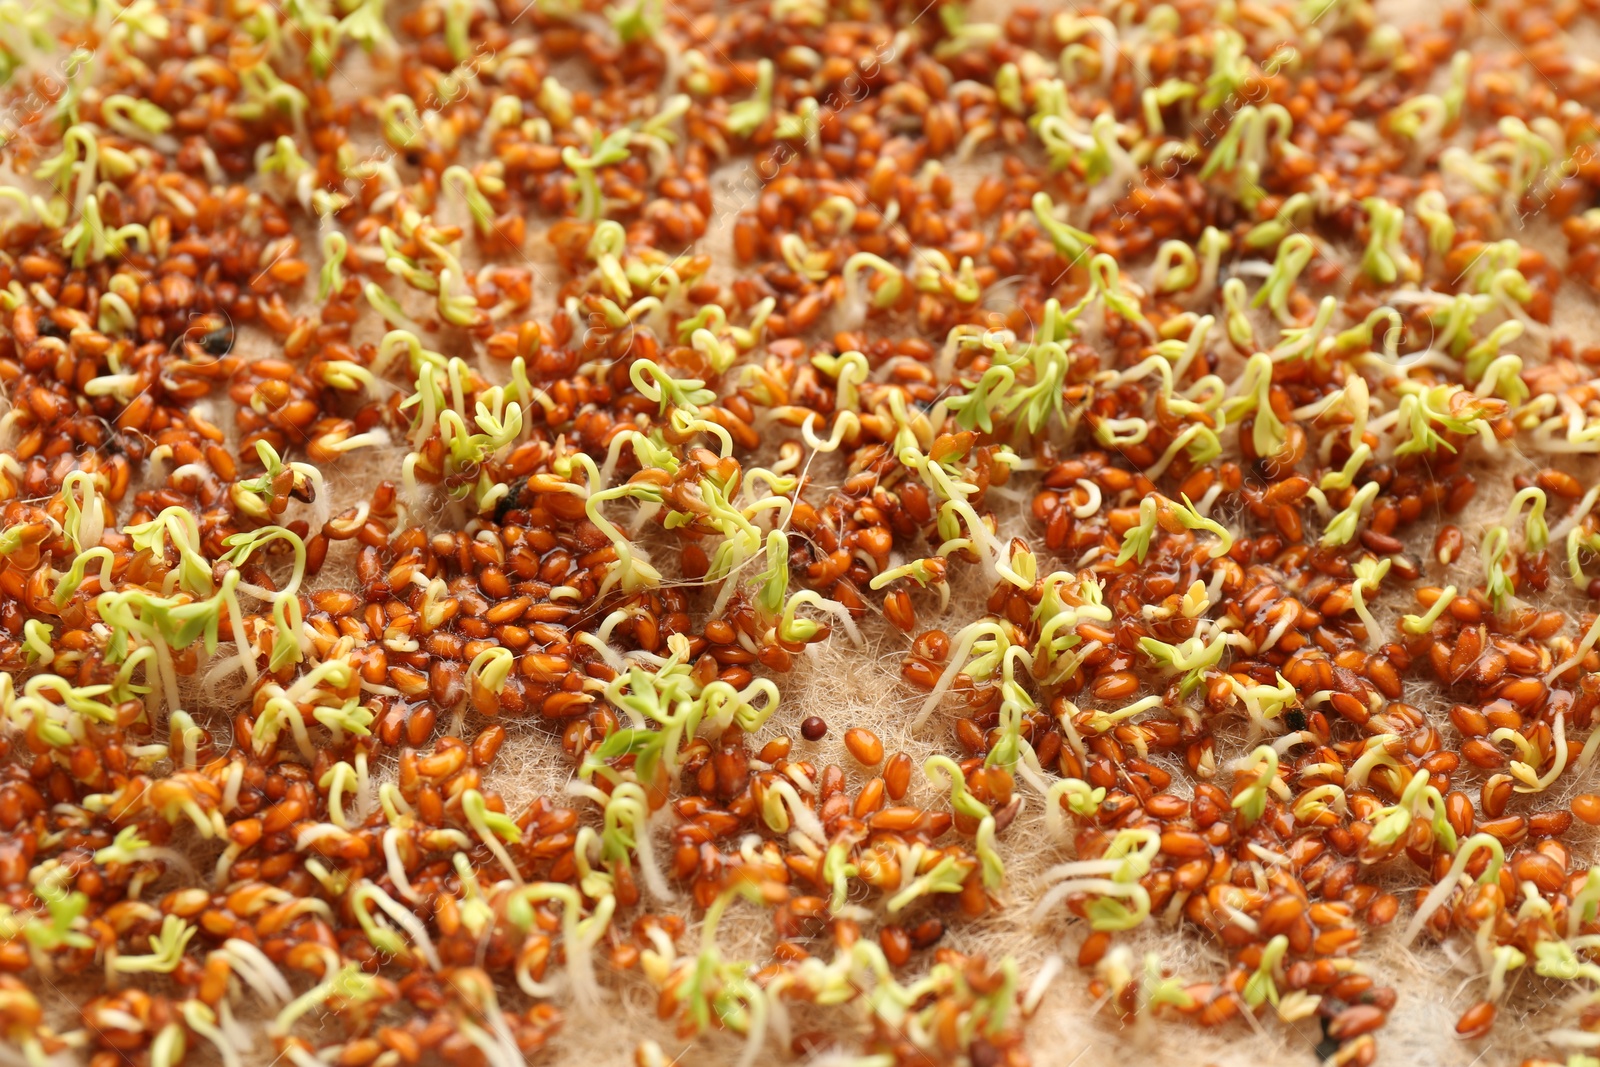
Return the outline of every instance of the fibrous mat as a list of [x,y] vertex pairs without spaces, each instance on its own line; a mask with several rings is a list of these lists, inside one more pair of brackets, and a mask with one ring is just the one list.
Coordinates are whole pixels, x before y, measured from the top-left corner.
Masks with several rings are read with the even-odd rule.
[[1600,799],[1590,781],[1599,730],[1600,469],[1596,11],[1574,0],[1416,6],[1348,0],[1011,5],[978,2],[575,0],[3,0],[0,37],[0,1061],[9,1064],[513,1067],[517,1064],[1193,1064],[1600,1064]]

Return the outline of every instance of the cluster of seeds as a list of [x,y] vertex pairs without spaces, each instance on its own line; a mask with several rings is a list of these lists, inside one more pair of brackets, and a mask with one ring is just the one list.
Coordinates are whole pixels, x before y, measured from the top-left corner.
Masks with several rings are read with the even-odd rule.
[[[1445,943],[1468,977],[1456,1034],[1477,1043],[1512,1015],[1546,1062],[1591,1067],[1600,1038],[1600,798],[1583,786],[1599,748],[1600,354],[1565,311],[1600,274],[1600,68],[1569,40],[1595,13],[1577,0],[1482,2],[1399,28],[1362,0],[1018,6],[991,22],[955,1],[773,0],[730,6],[668,0],[423,0],[399,14],[380,0],[54,0],[0,6],[4,184],[0,201],[0,1039],[30,1064],[173,1067],[192,1055],[310,1067],[515,1067],[575,1029],[632,1024],[621,1003],[646,988],[669,1026],[634,1042],[640,1067],[729,1030],[729,1056],[847,1054],[877,1066],[1026,1064],[1028,1026],[1065,964],[973,949],[965,934],[1016,910],[1084,971],[1069,994],[1129,1026],[1278,1027],[1335,1067],[1367,1067],[1401,996],[1363,947]],[[787,698],[790,678],[851,667],[872,649],[900,663],[888,721]],[[508,806],[508,751],[566,787]],[[1203,940],[1220,968],[1180,972],[1149,933]],[[760,948],[727,934],[731,922],[760,922]]]

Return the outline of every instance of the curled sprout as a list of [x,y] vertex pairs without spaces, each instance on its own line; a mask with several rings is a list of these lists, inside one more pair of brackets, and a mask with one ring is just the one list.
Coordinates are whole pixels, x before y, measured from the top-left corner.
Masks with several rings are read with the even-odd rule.
[[1381,643],[1382,631],[1366,606],[1365,597],[1368,592],[1376,592],[1392,566],[1392,559],[1388,558],[1378,561],[1367,556],[1353,564],[1355,579],[1351,586],[1352,606],[1366,630],[1368,647],[1376,649]]
[[1413,942],[1433,914],[1446,904],[1456,890],[1470,860],[1480,851],[1487,850],[1490,854],[1490,860],[1483,874],[1477,881],[1481,886],[1496,882],[1505,860],[1503,845],[1489,834],[1478,833],[1461,842],[1444,877],[1437,882],[1418,907],[1403,935],[1402,943],[1408,945]]
[[1221,411],[1229,423],[1240,422],[1246,414],[1254,413],[1252,444],[1257,454],[1266,460],[1280,454],[1287,445],[1286,431],[1271,402],[1271,389],[1273,377],[1273,360],[1267,353],[1257,352],[1249,358],[1240,381],[1238,394],[1224,402]]
[[1052,884],[1035,907],[1034,915],[1037,922],[1062,900],[1076,893],[1088,893],[1097,897],[1084,909],[1096,931],[1121,931],[1135,928],[1149,916],[1151,904],[1148,892],[1138,881],[1146,875],[1160,849],[1160,836],[1150,829],[1122,829],[1117,832],[1101,858],[1059,864],[1045,872],[1044,879]]
[[1509,552],[1509,532],[1504,525],[1495,525],[1486,530],[1480,548],[1485,574],[1485,594],[1496,612],[1501,612],[1514,597],[1515,588],[1504,566],[1504,561]]
[[1033,195],[1031,206],[1035,217],[1055,246],[1058,253],[1072,263],[1078,262],[1094,247],[1096,240],[1093,235],[1073,227],[1055,217],[1055,206],[1051,197],[1042,191]]
[[1064,836],[1064,826],[1061,814],[1062,802],[1074,814],[1084,818],[1092,818],[1097,815],[1106,793],[1105,788],[1093,787],[1080,779],[1067,778],[1054,783],[1046,793],[1046,812],[1052,835],[1059,837]]
[[1309,237],[1297,233],[1284,239],[1278,247],[1276,260],[1271,274],[1251,303],[1256,307],[1267,306],[1278,320],[1285,323],[1293,321],[1289,308],[1289,297],[1298,278],[1315,254],[1315,247]]
[[[616,897],[608,894],[600,899],[589,918],[583,918],[583,900],[576,888],[562,883],[542,882],[525,885],[506,898],[506,918],[511,925],[524,933],[531,931],[534,924],[533,905],[548,901],[560,904],[563,941],[569,978],[578,1004],[586,1007],[599,1004],[600,992],[594,974],[592,950],[606,931],[616,907]],[[537,986],[520,961],[516,972],[519,984],[530,996],[545,996],[547,992]]]
[[1372,280],[1384,285],[1392,285],[1398,280],[1416,281],[1420,274],[1419,266],[1406,250],[1402,241],[1402,232],[1405,214],[1401,207],[1379,197],[1369,197],[1361,202],[1368,214],[1369,240],[1361,261],[1362,269]]
[[1530,553],[1542,552],[1549,543],[1550,533],[1544,515],[1547,499],[1544,491],[1536,487],[1527,487],[1517,493],[1508,506],[1504,525],[1509,529],[1514,526],[1524,507],[1530,505],[1524,530],[1524,549]]

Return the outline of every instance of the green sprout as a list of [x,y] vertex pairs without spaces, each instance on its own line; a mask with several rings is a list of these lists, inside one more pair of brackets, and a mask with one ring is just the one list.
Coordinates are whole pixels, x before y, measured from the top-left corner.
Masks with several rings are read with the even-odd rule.
[[463,166],[453,165],[444,171],[440,180],[441,188],[453,188],[461,195],[480,234],[486,234],[493,229],[494,209],[482,191],[482,182]]
[[146,956],[117,956],[111,963],[112,969],[124,973],[156,973],[169,974],[177,968],[182,959],[184,950],[197,930],[176,915],[167,915],[164,919],[159,935],[151,935],[148,940],[152,953]]
[[1296,281],[1315,254],[1315,247],[1309,237],[1297,233],[1281,241],[1278,247],[1276,259],[1270,275],[1252,301],[1254,307],[1267,306],[1279,321],[1285,323],[1293,321],[1288,302]]
[[[78,931],[77,927],[89,907],[89,898],[82,891],[62,892],[58,888],[42,896],[49,916],[48,922],[31,921],[24,926],[22,932],[30,944],[41,951],[50,951],[61,948],[92,949],[96,942],[87,934]],[[45,887],[36,885],[37,890]]]
[[319,274],[319,282],[316,299],[318,303],[325,303],[334,292],[342,292],[345,282],[342,266],[348,254],[349,246],[346,237],[340,231],[331,231],[323,235],[321,244],[324,262]]
[[140,837],[137,826],[128,826],[118,831],[112,845],[97,850],[94,854],[95,863],[104,866],[114,863],[129,864],[138,861],[139,853],[151,847],[149,842]]
[[516,884],[521,884],[520,872],[501,841],[516,843],[521,840],[522,831],[508,815],[488,810],[486,799],[479,790],[471,789],[463,792],[461,802],[463,814],[479,838],[501,863]]
[[756,92],[753,98],[736,103],[729,109],[725,125],[730,133],[738,137],[750,137],[771,115],[775,69],[771,59],[763,59],[758,62]]
[[1095,818],[1106,794],[1105,788],[1093,787],[1080,779],[1066,778],[1052,784],[1046,795],[1046,814],[1054,836],[1063,836],[1060,813],[1063,800],[1068,811],[1083,818]]
[[1238,394],[1224,402],[1222,412],[1229,423],[1237,423],[1253,411],[1255,418],[1252,434],[1252,444],[1257,455],[1263,459],[1270,459],[1281,453],[1287,445],[1287,435],[1283,424],[1272,407],[1271,392],[1273,377],[1273,362],[1271,356],[1263,352],[1257,352],[1250,357],[1240,380]]
[[1485,592],[1496,613],[1500,613],[1515,594],[1515,588],[1503,564],[1509,552],[1509,532],[1504,525],[1495,525],[1486,530],[1480,548],[1485,574]]
[[1593,922],[1600,914],[1600,866],[1592,866],[1587,869],[1583,883],[1573,898],[1569,906],[1568,923],[1568,938],[1576,935],[1581,926]]
[[[1254,249],[1264,249],[1278,245],[1292,234],[1298,234],[1298,227],[1309,223],[1315,202],[1309,193],[1297,193],[1285,199],[1271,219],[1258,223],[1247,232],[1244,241],[1245,246]],[[1280,247],[1279,254],[1281,260],[1282,252]]]
[[1408,428],[1408,438],[1394,449],[1395,456],[1430,453],[1441,446],[1453,453],[1457,449],[1442,436],[1441,430],[1458,434],[1491,433],[1489,419],[1503,408],[1503,402],[1478,397],[1458,385],[1438,385],[1430,388],[1405,380],[1398,387],[1403,394],[1399,406],[1399,422]]
[[[592,949],[605,934],[617,904],[615,895],[608,894],[598,899],[593,915],[582,918],[583,904],[582,897],[577,889],[564,883],[542,882],[529,884],[516,889],[507,899],[505,910],[506,919],[514,928],[525,934],[534,929],[534,904],[551,901],[561,905],[564,950],[574,998],[581,1006],[598,1004],[600,993],[594,975]],[[537,987],[531,976],[519,960],[517,971],[518,984],[531,996],[546,996],[548,992]]]
[[1200,276],[1199,263],[1194,248],[1181,240],[1167,240],[1160,245],[1152,272],[1153,284],[1158,292],[1171,293],[1187,290],[1195,285]]
[[679,407],[693,412],[717,399],[715,392],[705,387],[705,383],[698,379],[676,379],[652,360],[642,358],[634,361],[629,370],[630,381],[642,396],[660,405],[660,413],[665,415],[670,407]]
[[1420,268],[1402,244],[1402,232],[1405,214],[1401,207],[1379,197],[1368,197],[1361,203],[1368,213],[1369,227],[1369,239],[1361,261],[1362,270],[1372,280],[1384,285],[1391,285],[1400,279],[1415,281],[1420,275]]
[[[1414,941],[1432,915],[1447,903],[1457,889],[1468,864],[1479,851],[1488,850],[1491,859],[1477,884],[1488,885],[1497,881],[1505,860],[1504,849],[1500,842],[1489,834],[1478,833],[1461,842],[1455,851],[1453,860],[1444,877],[1437,882],[1417,908],[1402,937],[1402,944],[1408,945]],[[1540,945],[1553,944],[1549,940]]]
[[31,666],[36,665],[42,667],[48,666],[55,659],[55,650],[52,643],[53,626],[38,619],[29,619],[24,622],[24,638],[22,645],[26,662]]
[[996,23],[978,23],[969,21],[965,3],[946,3],[937,10],[946,35],[935,47],[933,53],[936,59],[943,61],[967,51],[989,48],[1002,37],[1002,27]]
[[1262,745],[1253,751],[1246,759],[1243,773],[1252,775],[1250,782],[1236,794],[1231,803],[1248,825],[1260,820],[1265,812],[1269,791],[1275,791],[1282,788],[1276,780],[1279,762],[1276,750],[1267,745]]
[[269,110],[276,110],[289,115],[293,123],[297,143],[305,143],[307,138],[305,118],[310,106],[308,98],[300,89],[281,79],[264,59],[238,71],[238,75],[243,103],[235,104],[233,109],[236,114],[247,121],[256,121],[264,118]]
[[[349,891],[349,906],[367,939],[378,952],[403,959],[418,956],[436,970],[441,964],[425,924],[370,880],[363,879]],[[410,935],[409,941],[393,928],[379,921],[367,907],[369,901]],[[279,1017],[280,1026],[284,1029],[283,1018],[288,1015],[290,1022],[300,1014],[286,1009]],[[302,1010],[307,1010],[317,1002],[314,998]],[[309,997],[318,990],[314,989],[305,995]]]
[[1118,830],[1101,858],[1059,864],[1045,872],[1045,878],[1053,883],[1034,908],[1035,920],[1042,918],[1062,900],[1076,893],[1093,893],[1097,897],[1085,909],[1092,928],[1098,931],[1123,931],[1133,929],[1149,918],[1151,906],[1150,894],[1138,881],[1147,874],[1160,848],[1159,833],[1142,828]]
[[1526,552],[1535,553],[1544,551],[1549,542],[1549,528],[1544,517],[1547,500],[1544,490],[1534,487],[1528,487],[1519,491],[1508,505],[1504,524],[1508,529],[1515,526],[1516,521],[1525,505],[1530,505],[1524,530],[1524,544]]
[[1139,520],[1136,525],[1125,532],[1120,550],[1115,562],[1118,567],[1136,559],[1142,565],[1149,551],[1149,545],[1157,527],[1158,503],[1154,497],[1150,496],[1141,500],[1139,511]]
[[1266,1002],[1277,1008],[1279,1002],[1279,994],[1276,983],[1275,975],[1289,947],[1287,937],[1281,934],[1272,937],[1262,949],[1259,965],[1246,982],[1242,995],[1245,1001],[1251,1008],[1257,1008]]
[[1368,646],[1375,649],[1381,642],[1382,631],[1366,606],[1365,597],[1367,592],[1376,592],[1392,565],[1392,558],[1385,558],[1380,562],[1369,557],[1364,557],[1353,565],[1355,580],[1351,585],[1352,605],[1354,610],[1366,629]]
[[924,862],[931,860],[931,864],[919,874],[903,889],[888,900],[885,906],[889,915],[897,914],[911,904],[925,896],[933,894],[953,894],[961,892],[968,876],[974,868],[974,861],[962,854],[933,853]]
[[1140,638],[1140,647],[1160,669],[1170,673],[1185,673],[1179,691],[1181,696],[1188,696],[1203,680],[1206,672],[1217,666],[1230,643],[1228,633],[1218,633],[1209,643],[1198,637],[1192,637],[1174,646],[1149,637]]
[[1413,205],[1418,218],[1427,234],[1429,247],[1435,255],[1442,256],[1448,253],[1454,243],[1456,227],[1448,209],[1448,203],[1443,193],[1435,188],[1418,193]]
[[1368,482],[1352,496],[1350,503],[1342,510],[1329,520],[1319,543],[1324,547],[1334,547],[1349,543],[1354,536],[1362,513],[1377,496],[1380,486],[1373,482]]
[[1427,772],[1419,770],[1412,776],[1396,804],[1378,809],[1371,818],[1373,826],[1367,840],[1376,847],[1384,849],[1392,847],[1404,839],[1420,806],[1426,805],[1430,813],[1433,837],[1446,852],[1454,852],[1457,845],[1456,835],[1446,816],[1444,800],[1438,789],[1430,785]]
[[90,263],[99,263],[111,256],[121,256],[130,244],[136,246],[144,253],[150,250],[150,237],[148,229],[142,225],[132,223],[112,229],[106,227],[101,218],[97,196],[90,195],[83,206],[80,219],[63,237],[61,244],[63,252],[70,255],[74,267],[80,269]]
[[586,157],[570,144],[562,150],[561,158],[564,166],[575,175],[580,192],[579,219],[599,220],[603,215],[603,206],[597,174],[599,169],[619,163],[627,159],[631,153],[630,143],[632,131],[621,128],[602,138],[597,130],[592,136],[589,153]]
[[1415,635],[1419,635],[1429,632],[1457,595],[1456,586],[1450,585],[1445,587],[1429,609],[1424,615],[1405,615],[1402,619],[1402,625],[1406,632]]
[[1141,93],[1141,105],[1146,135],[1157,138],[1166,132],[1162,109],[1199,95],[1200,88],[1179,78],[1167,78],[1159,84],[1149,86]]
[[1037,222],[1054,244],[1057,252],[1071,263],[1077,263],[1096,245],[1096,238],[1091,234],[1068,225],[1055,217],[1055,206],[1051,197],[1042,191],[1034,194],[1032,201],[1032,209]]
[[101,112],[107,126],[124,137],[155,144],[173,124],[174,120],[166,111],[151,101],[132,97],[124,94],[113,94],[102,101]]
[[1144,497],[1140,503],[1139,522],[1125,533],[1121,549],[1115,563],[1120,566],[1136,558],[1142,564],[1148,552],[1151,540],[1158,525],[1164,520],[1169,524],[1189,530],[1202,530],[1212,533],[1219,539],[1208,548],[1208,555],[1214,559],[1224,556],[1231,550],[1234,539],[1231,531],[1214,520],[1200,514],[1185,494],[1180,504],[1158,495]]

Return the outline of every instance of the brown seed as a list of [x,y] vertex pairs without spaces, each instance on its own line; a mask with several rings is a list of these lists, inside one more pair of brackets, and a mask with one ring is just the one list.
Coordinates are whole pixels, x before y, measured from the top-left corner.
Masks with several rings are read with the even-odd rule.
[[1171,794],[1164,793],[1151,796],[1145,804],[1145,811],[1153,817],[1165,822],[1184,817],[1189,812],[1189,803],[1182,798]]
[[865,728],[855,727],[847,730],[844,736],[845,747],[856,760],[866,766],[876,766],[883,760],[884,754],[883,745],[875,734]]
[[908,633],[914,630],[916,625],[916,613],[909,594],[903,590],[894,590],[885,596],[884,607],[885,617],[899,630]]
[[471,745],[472,764],[481,767],[491,764],[507,737],[506,727],[495,722],[483,730]]
[[1382,1026],[1386,1021],[1386,1013],[1373,1005],[1357,1005],[1344,1010],[1327,1024],[1327,1033],[1330,1038],[1341,1041],[1372,1032]]
[[1366,996],[1366,1002],[1387,1013],[1392,1011],[1398,1000],[1398,993],[1391,987],[1382,986],[1371,989]]
[[851,809],[851,814],[858,819],[864,819],[883,806],[885,794],[884,780],[880,777],[874,777],[864,785]]
[[815,742],[825,737],[828,731],[828,726],[825,720],[818,716],[810,716],[804,720],[801,726],[801,733],[803,738],[808,741]]
[[1461,755],[1477,767],[1489,769],[1506,765],[1506,756],[1490,742],[1479,737],[1473,737],[1462,743]]
[[939,918],[930,918],[920,923],[910,931],[912,943],[915,949],[920,950],[931,947],[941,939],[944,931],[944,924]]
[[[1452,827],[1460,837],[1468,836],[1472,833],[1475,817],[1475,812],[1469,796],[1457,790],[1452,790],[1446,797],[1446,815]],[[1596,809],[1600,809],[1599,803]]]
[[911,937],[903,927],[897,924],[889,924],[880,931],[879,940],[885,956],[891,966],[899,967],[909,961],[912,951]]
[[1485,814],[1492,819],[1497,819],[1504,815],[1514,791],[1514,781],[1508,774],[1494,774],[1486,780],[1480,790],[1480,802]]
[[1570,829],[1573,821],[1573,816],[1571,812],[1557,809],[1533,814],[1529,816],[1528,828],[1530,836],[1538,838],[1560,837]]
[[1471,738],[1482,737],[1491,731],[1488,717],[1479,709],[1459,703],[1451,708],[1449,715],[1452,724],[1463,736]]
[[1189,830],[1172,829],[1162,833],[1160,838],[1161,852],[1185,860],[1210,855],[1210,846],[1201,835]]
[[1211,1000],[1202,1007],[1197,1017],[1200,1024],[1207,1027],[1219,1026],[1231,1020],[1238,1014],[1241,1001],[1234,995],[1221,995]]
[[1565,870],[1550,857],[1537,853],[1519,859],[1514,866],[1515,874],[1518,880],[1533,883],[1541,892],[1551,893],[1560,889],[1565,881]]
[[1391,662],[1385,657],[1375,656],[1368,659],[1366,670],[1367,676],[1384,696],[1392,700],[1397,699],[1402,695],[1401,679]]
[[1491,1001],[1486,1000],[1477,1003],[1468,1008],[1459,1018],[1455,1028],[1459,1035],[1469,1038],[1476,1038],[1484,1036],[1492,1029],[1497,1013],[1497,1006]]
[[1536,477],[1536,483],[1538,487],[1568,499],[1576,499],[1582,496],[1584,492],[1583,486],[1577,478],[1568,473],[1547,468],[1539,471]]
[[1115,701],[1122,700],[1137,692],[1139,685],[1138,677],[1129,671],[1121,671],[1097,677],[1090,690],[1097,699],[1105,701]]
[[1397,538],[1368,529],[1359,534],[1363,545],[1371,551],[1380,555],[1392,555],[1404,551],[1404,543]]
[[1585,823],[1591,825],[1600,825],[1600,796],[1593,794],[1580,794],[1571,801],[1572,812]]
[[913,642],[912,651],[913,655],[923,658],[933,664],[943,664],[950,652],[951,644],[949,637],[943,630],[929,630],[918,636]]
[[893,800],[898,801],[904,797],[909,788],[911,774],[913,767],[911,759],[901,751],[890,758],[883,772],[886,791]]
[[1102,959],[1110,947],[1111,941],[1111,935],[1104,931],[1097,931],[1086,937],[1080,948],[1077,960],[1079,966],[1083,968],[1092,967]]
[[1500,697],[1523,709],[1530,709],[1536,706],[1544,697],[1547,690],[1543,682],[1535,678],[1518,678],[1505,683],[1499,690]]
[[1327,989],[1329,997],[1338,1000],[1353,1003],[1364,998],[1365,993],[1374,985],[1372,978],[1365,975],[1356,974],[1342,977]]
[[1305,909],[1305,902],[1299,897],[1291,893],[1285,893],[1274,898],[1263,911],[1259,920],[1262,933],[1269,936],[1274,936],[1289,929],[1303,916]]
[[1399,909],[1399,900],[1394,894],[1384,893],[1377,896],[1368,907],[1366,913],[1366,919],[1369,926],[1381,926],[1393,921],[1397,917]]
[[1486,833],[1495,838],[1504,846],[1519,844],[1527,835],[1526,821],[1522,816],[1509,815],[1482,822],[1478,828],[1480,832]]

